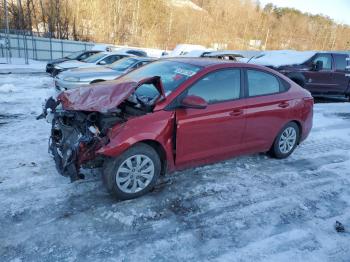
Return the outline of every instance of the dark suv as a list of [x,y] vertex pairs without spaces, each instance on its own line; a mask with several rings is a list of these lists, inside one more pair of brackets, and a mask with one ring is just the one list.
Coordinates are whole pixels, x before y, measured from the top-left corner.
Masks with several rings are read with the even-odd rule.
[[282,73],[301,86],[308,90],[314,95],[330,95],[350,97],[350,89],[349,85],[350,75],[348,75],[348,69],[349,53],[343,52],[318,52],[305,62],[300,64],[281,66],[274,69]]
[[83,51],[74,52],[69,55],[66,56],[61,58],[49,61],[46,66],[46,72],[50,74],[52,74],[54,70],[54,66],[59,63],[70,60],[76,60],[80,61],[89,57],[97,53],[101,52],[102,51],[92,50],[81,50]]

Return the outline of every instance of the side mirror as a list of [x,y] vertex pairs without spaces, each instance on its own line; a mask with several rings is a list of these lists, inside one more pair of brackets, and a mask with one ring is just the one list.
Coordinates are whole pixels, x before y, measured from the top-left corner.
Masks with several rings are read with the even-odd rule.
[[106,61],[101,61],[97,64],[102,65],[106,65],[107,64]]
[[315,71],[319,71],[323,69],[323,61],[316,61],[316,63],[313,63],[313,70]]
[[204,99],[198,96],[192,95],[188,96],[186,96],[181,102],[181,106],[184,108],[204,109],[206,108],[208,104],[207,103]]

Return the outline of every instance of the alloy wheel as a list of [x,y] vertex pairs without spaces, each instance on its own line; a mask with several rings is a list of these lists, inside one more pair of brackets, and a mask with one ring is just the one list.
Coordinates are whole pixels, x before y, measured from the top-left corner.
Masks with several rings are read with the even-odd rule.
[[136,193],[142,190],[148,186],[152,180],[154,176],[155,172],[155,167],[153,161],[149,157],[145,155],[138,154],[129,157],[120,165],[117,171],[116,178],[116,183],[120,190],[126,193]]
[[284,154],[288,154],[293,148],[295,145],[297,140],[297,136],[296,131],[293,127],[287,127],[282,133],[279,140],[279,148],[280,152]]

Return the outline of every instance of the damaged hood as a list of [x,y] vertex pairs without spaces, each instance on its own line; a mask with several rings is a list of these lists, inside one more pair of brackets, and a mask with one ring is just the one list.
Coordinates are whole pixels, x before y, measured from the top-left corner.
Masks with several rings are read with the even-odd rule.
[[122,78],[114,81],[109,81],[93,84],[87,87],[83,87],[63,92],[57,97],[58,101],[62,103],[63,110],[84,111],[107,113],[108,112],[113,111],[125,100],[140,86],[144,84],[153,84],[160,94],[160,97],[165,97],[164,90],[159,76],[155,76],[136,81],[136,80]]

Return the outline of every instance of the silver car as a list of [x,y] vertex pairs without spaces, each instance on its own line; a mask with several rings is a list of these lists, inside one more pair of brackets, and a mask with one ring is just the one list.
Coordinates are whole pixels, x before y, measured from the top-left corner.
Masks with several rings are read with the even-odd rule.
[[57,75],[54,80],[56,89],[60,91],[71,89],[81,86],[87,85],[98,82],[109,80],[113,80],[139,67],[149,63],[156,60],[155,58],[143,57],[130,57],[119,60],[108,66],[93,67],[87,68],[80,68],[64,71]]

